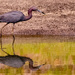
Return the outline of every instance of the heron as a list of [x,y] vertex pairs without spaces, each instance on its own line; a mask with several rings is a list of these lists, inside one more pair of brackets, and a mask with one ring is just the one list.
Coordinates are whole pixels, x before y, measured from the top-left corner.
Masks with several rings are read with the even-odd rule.
[[[33,60],[31,58],[17,55],[11,55],[8,53],[4,51],[7,55],[5,56],[0,56],[0,63],[7,65],[11,67],[18,68],[22,67],[24,65],[26,61],[29,61],[29,68],[34,71],[39,69],[41,67],[47,63],[37,66],[34,67],[33,64]],[[1,49],[3,52],[2,44],[2,40],[1,43]],[[12,45],[13,43],[14,45],[14,39],[13,41]],[[15,47],[13,45],[11,46]],[[13,35],[13,37],[14,37],[14,36]],[[14,49],[14,48],[13,47],[13,49]]]
[[32,7],[28,10],[28,16],[26,16],[20,11],[12,11],[5,13],[1,15],[0,16],[0,22],[5,22],[6,23],[1,29],[2,32],[2,29],[10,23],[13,23],[13,26],[12,31],[14,28],[15,23],[21,22],[22,21],[26,21],[32,18],[32,11],[37,11],[43,14],[46,14],[35,7],[34,6]]
[[27,60],[29,63],[29,68],[34,71],[37,70],[44,65],[46,64],[44,64],[37,66],[33,66],[33,60],[28,57],[21,56],[17,55],[8,55],[6,56],[0,56],[0,63],[4,64],[11,67],[18,68],[22,67],[25,63]]
[[[5,13],[1,15],[0,16],[0,22],[5,22],[6,23],[1,29],[1,35],[2,33],[3,28],[9,24],[10,23],[14,24],[13,25],[12,29],[12,33],[14,31],[14,27],[15,23],[22,22],[22,21],[26,21],[32,18],[32,11],[37,11],[43,14],[46,14],[35,7],[34,6],[32,7],[28,10],[28,16],[26,16],[20,11],[12,11]],[[15,53],[14,50],[13,48],[13,53]]]

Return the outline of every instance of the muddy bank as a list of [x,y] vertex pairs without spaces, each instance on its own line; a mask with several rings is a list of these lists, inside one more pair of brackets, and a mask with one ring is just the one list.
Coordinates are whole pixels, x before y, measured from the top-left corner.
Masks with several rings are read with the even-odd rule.
[[[75,1],[73,0],[69,1],[71,0],[67,0],[62,2],[62,0],[60,3],[60,0],[54,0],[54,2],[50,0],[44,0],[46,1],[38,0],[36,3],[36,0],[32,1],[34,2],[25,1],[23,3],[23,0],[19,0],[18,2],[14,2],[14,0],[13,1],[7,0],[0,0],[1,3],[2,1],[2,4],[0,6],[0,14],[2,14],[6,12],[15,10],[22,11],[26,16],[27,14],[27,9],[28,11],[29,7],[34,6],[36,6],[41,10],[45,12],[45,15],[41,14],[37,12],[33,12],[33,16],[32,19],[29,20],[24,22],[20,22],[16,24],[15,23],[15,27],[14,34],[19,35],[75,35]],[[4,28],[3,31],[3,35],[8,35],[12,34],[12,26],[14,25],[10,24]],[[0,29],[4,24],[6,23],[0,23]],[[42,2],[42,6],[41,3]]]

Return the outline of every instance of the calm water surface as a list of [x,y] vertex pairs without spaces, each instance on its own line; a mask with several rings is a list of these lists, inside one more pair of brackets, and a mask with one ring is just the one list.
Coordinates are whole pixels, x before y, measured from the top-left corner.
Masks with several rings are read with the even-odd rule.
[[[45,43],[58,42],[73,42],[71,41],[75,42],[75,36],[15,36],[16,42],[14,43],[44,43],[47,42]],[[3,43],[11,43],[13,39],[12,36],[4,36],[3,39]]]
[[[0,74],[3,75],[73,75],[75,74],[75,70],[74,65],[71,65],[74,63],[67,65],[65,63],[69,64],[67,63],[69,62],[65,61],[67,57],[69,55],[71,54],[69,53],[73,54],[74,57],[74,53],[73,50],[74,52],[75,46],[75,36],[16,36],[15,39],[16,39],[15,41],[15,45],[19,46],[21,46],[25,45],[30,47],[25,47],[26,50],[27,48],[27,53],[29,48],[32,49],[34,49],[35,50],[40,49],[40,51],[41,52],[36,52],[31,54],[34,54],[34,57],[31,57],[33,56],[28,54],[26,55],[32,58],[33,58],[34,62],[37,60],[38,60],[38,63],[41,64],[43,62],[47,61],[47,64],[39,70],[34,72],[31,71],[27,68],[29,67],[25,65],[22,67],[17,69],[15,68],[10,67],[3,65],[0,64]],[[12,42],[13,41],[12,36],[4,36],[3,39],[3,46],[6,47],[11,46]],[[41,58],[40,55],[42,53],[39,53],[42,52],[45,51],[44,54],[43,58],[42,56]],[[68,54],[67,52],[64,53],[65,50],[66,52],[66,49],[70,49],[69,50]],[[23,48],[17,47],[15,46],[15,49],[20,49],[18,48],[22,49]],[[19,54],[17,50],[16,53],[17,54],[19,55],[21,51],[20,50]],[[23,53],[20,54],[24,56],[24,51]],[[61,51],[57,51],[60,49],[62,49]],[[48,50],[47,49],[49,50],[47,51],[44,50],[44,49]],[[3,54],[0,53],[2,57]],[[56,50],[56,51],[53,50],[57,49]],[[48,51],[50,50],[51,50],[53,51]],[[71,62],[73,61],[71,60],[70,60]],[[2,50],[1,52],[3,53]],[[45,53],[47,52],[48,54]],[[44,55],[49,55],[47,56]],[[42,62],[40,61],[43,60]],[[73,51],[71,51],[72,49]],[[11,52],[10,50],[9,52]],[[63,54],[62,53],[63,50]],[[64,61],[62,61],[63,59]],[[63,44],[65,45],[62,45]],[[36,46],[36,49],[35,48]],[[67,53],[67,56],[66,55]],[[62,64],[63,63],[65,64]]]

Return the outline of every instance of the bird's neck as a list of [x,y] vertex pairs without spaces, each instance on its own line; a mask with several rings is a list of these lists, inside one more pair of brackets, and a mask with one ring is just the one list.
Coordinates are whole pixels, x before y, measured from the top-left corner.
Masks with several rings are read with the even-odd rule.
[[33,64],[33,60],[27,57],[26,56],[25,61],[29,61],[29,68],[32,70],[37,70],[41,67],[39,66],[34,67]]
[[28,12],[28,16],[25,17],[25,20],[28,20],[32,18],[32,9],[29,9]]

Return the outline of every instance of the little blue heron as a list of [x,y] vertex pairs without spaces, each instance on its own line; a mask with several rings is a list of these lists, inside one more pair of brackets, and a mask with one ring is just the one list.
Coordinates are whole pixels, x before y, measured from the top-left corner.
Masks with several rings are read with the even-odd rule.
[[37,11],[44,14],[45,13],[39,10],[35,7],[31,7],[28,11],[28,16],[25,16],[22,12],[18,11],[11,11],[4,14],[0,15],[0,22],[6,22],[6,24],[2,27],[1,32],[3,28],[10,23],[13,23],[13,25],[18,22],[25,21],[26,21],[32,18],[32,11]]
[[[25,16],[22,12],[18,11],[11,11],[4,14],[0,15],[0,22],[6,22],[6,23],[1,29],[1,36],[2,34],[2,29],[10,23],[13,23],[12,33],[13,32],[15,23],[21,22],[22,21],[26,21],[32,18],[32,11],[37,11],[44,14],[45,13],[39,10],[35,7],[31,7],[28,11],[28,16]],[[13,51],[15,54],[14,50],[13,48]]]
[[33,60],[28,57],[26,57],[15,55],[9,55],[7,56],[0,56],[0,63],[7,65],[11,67],[19,68],[23,66],[27,60],[28,62],[29,60],[29,67],[30,69],[36,71],[34,70],[38,70],[41,66],[46,65],[44,64],[34,67],[33,64]]
[[[23,66],[27,60],[28,62],[29,60],[29,68],[32,70],[37,70],[42,66],[46,64],[47,63],[37,66],[34,67],[33,64],[33,60],[31,58],[27,57],[25,57],[17,55],[11,55],[4,51],[7,55],[8,56],[0,56],[0,63],[7,65],[11,67],[19,68]],[[1,44],[1,50],[3,51],[2,45],[2,41]],[[14,41],[13,40],[13,42],[14,42]]]

